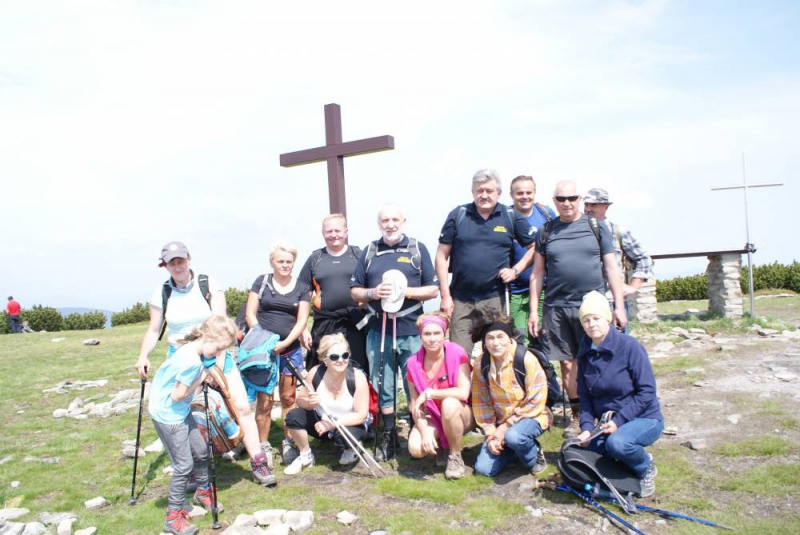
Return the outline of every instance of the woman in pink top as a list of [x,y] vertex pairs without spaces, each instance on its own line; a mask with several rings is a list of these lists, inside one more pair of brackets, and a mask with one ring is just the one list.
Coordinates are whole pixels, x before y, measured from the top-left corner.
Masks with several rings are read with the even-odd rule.
[[470,379],[471,369],[467,355],[460,345],[445,340],[450,318],[438,311],[420,316],[416,323],[423,347],[407,361],[407,374],[410,393],[410,410],[415,422],[408,439],[409,453],[416,458],[437,454],[438,447],[449,450],[445,473],[446,479],[461,479],[465,474],[464,462],[461,455],[463,435],[474,426],[469,400],[471,383]]

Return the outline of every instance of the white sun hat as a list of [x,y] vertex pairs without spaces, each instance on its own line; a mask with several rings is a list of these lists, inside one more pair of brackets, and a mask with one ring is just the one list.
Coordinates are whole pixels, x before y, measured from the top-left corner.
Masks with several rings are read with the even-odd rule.
[[392,292],[390,296],[382,299],[381,303],[383,311],[389,313],[397,313],[402,307],[404,301],[408,283],[406,276],[399,270],[394,269],[384,272],[382,279],[383,284],[389,282],[392,286]]

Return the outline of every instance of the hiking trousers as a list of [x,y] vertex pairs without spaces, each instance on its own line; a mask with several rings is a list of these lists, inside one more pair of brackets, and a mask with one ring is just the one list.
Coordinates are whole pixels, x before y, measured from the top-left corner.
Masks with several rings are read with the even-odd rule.
[[613,458],[624,463],[633,471],[637,478],[642,479],[650,463],[645,447],[654,443],[660,436],[664,427],[663,420],[647,418],[637,418],[622,425],[613,434],[602,434],[589,443],[588,449]]

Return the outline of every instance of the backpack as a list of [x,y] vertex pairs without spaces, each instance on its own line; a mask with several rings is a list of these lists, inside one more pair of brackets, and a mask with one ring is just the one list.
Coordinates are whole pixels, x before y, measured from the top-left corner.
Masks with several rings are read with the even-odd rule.
[[208,441],[210,435],[213,451],[217,454],[223,454],[235,448],[243,439],[243,432],[240,426],[238,415],[233,405],[225,376],[215,366],[207,370],[215,379],[217,386],[208,390],[208,421],[206,417],[206,409],[204,395],[201,390],[196,393],[191,403],[191,415],[195,421],[204,439]]
[[[509,207],[502,205],[506,208],[503,212],[512,239],[511,244],[511,248],[509,251],[509,260],[513,252],[514,221],[514,217],[513,207]],[[466,205],[461,205],[458,210],[455,221],[455,230],[457,235],[458,228],[466,216],[467,209]],[[449,259],[448,271],[452,273],[452,261],[453,255],[451,251]]]
[[[378,395],[368,378],[367,380],[369,391],[369,403],[368,416],[365,424],[369,427],[377,427],[378,415]],[[346,374],[346,382],[349,393],[354,397],[356,390],[355,370],[357,369],[362,373],[364,373],[355,363],[349,362]],[[323,379],[324,375],[327,370],[327,366],[321,361],[312,380],[312,387],[316,390]]]
[[256,324],[247,332],[240,345],[235,359],[250,400],[254,402],[257,392],[272,393],[278,381],[278,359],[271,353],[280,340],[279,335],[271,332]]
[[370,242],[367,247],[365,259],[365,272],[368,272],[371,262],[375,256],[381,256],[385,254],[396,254],[411,253],[411,265],[420,273],[422,272],[422,268],[421,255],[418,241],[414,238],[408,237],[409,242],[407,247],[392,248],[381,251],[377,251],[377,246],[375,242]]
[[[539,241],[543,246],[546,242],[552,227],[552,219],[548,219],[539,231]],[[599,227],[599,223],[597,219],[593,217],[589,217],[589,225],[597,241],[599,248],[601,245],[601,235]],[[602,247],[600,250],[601,261],[602,263]]]
[[[169,279],[163,283],[162,290],[162,325],[158,339],[159,341],[162,339],[167,327],[166,314],[168,301],[172,291],[172,287]],[[208,275],[199,274],[197,280],[201,293],[211,309],[211,298]]]
[[[322,258],[324,249],[316,249],[312,254],[310,258],[311,263],[310,268],[312,278],[313,278],[317,266]],[[347,251],[348,255],[357,261],[361,253],[361,249],[356,246],[347,246]]]
[[[514,356],[514,360],[513,367],[518,385],[522,388],[523,392],[527,395],[526,382],[526,373],[524,361],[527,352],[531,352],[536,358],[545,373],[547,380],[547,392],[546,406],[551,409],[561,398],[561,389],[553,365],[549,361],[544,353],[538,349],[533,347],[526,347],[525,342],[525,334],[518,331],[514,338],[517,343],[517,347]],[[488,378],[490,363],[490,356],[487,350],[484,349],[480,367],[484,379],[488,382]]]
[[640,481],[627,465],[610,457],[566,441],[562,447],[557,463],[563,481],[578,492],[599,495],[605,494],[616,498],[620,505],[629,513],[630,494],[639,494],[641,490]]

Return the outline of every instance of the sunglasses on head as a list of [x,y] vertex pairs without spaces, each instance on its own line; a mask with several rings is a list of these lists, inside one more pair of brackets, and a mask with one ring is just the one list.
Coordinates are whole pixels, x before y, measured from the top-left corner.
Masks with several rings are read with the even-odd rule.
[[553,198],[557,201],[562,203],[568,201],[572,202],[576,202],[580,197],[579,195],[573,195],[569,196],[556,196]]
[[332,362],[336,362],[340,360],[341,359],[345,361],[346,361],[350,358],[350,354],[349,352],[345,352],[341,354],[330,354],[328,355],[328,359]]

